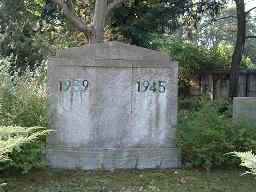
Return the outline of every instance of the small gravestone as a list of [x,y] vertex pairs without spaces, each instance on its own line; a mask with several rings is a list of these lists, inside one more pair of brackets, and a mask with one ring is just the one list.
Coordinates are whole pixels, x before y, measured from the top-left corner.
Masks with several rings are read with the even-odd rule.
[[233,119],[236,120],[242,119],[246,119],[254,121],[256,121],[256,97],[235,97],[233,101]]
[[101,43],[79,48],[73,48],[62,51],[54,58],[49,59],[48,65],[49,113],[49,127],[56,132],[47,138],[47,156],[51,167],[60,168],[79,168],[83,169],[112,168],[160,168],[177,167],[179,164],[178,151],[174,142],[177,113],[177,65],[172,62],[167,54],[116,42]]

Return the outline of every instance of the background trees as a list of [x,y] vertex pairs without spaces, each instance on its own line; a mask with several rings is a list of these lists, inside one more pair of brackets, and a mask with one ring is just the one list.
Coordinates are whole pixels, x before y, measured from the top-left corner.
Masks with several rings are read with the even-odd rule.
[[[230,19],[235,25],[228,28],[232,30],[231,31],[229,38],[228,38],[234,46],[232,57],[231,66],[231,76],[230,97],[234,97],[237,96],[238,84],[238,73],[240,69],[242,57],[245,52],[249,53],[247,48],[245,49],[246,44],[246,39],[256,38],[255,34],[254,27],[250,28],[253,30],[249,30],[249,26],[254,25],[255,20],[252,22],[250,14],[256,7],[256,3],[248,10],[245,9],[246,2],[250,2],[243,0],[234,0],[235,4],[234,10],[232,10],[230,15],[219,18],[215,17],[219,15],[214,15],[214,17],[209,17],[210,13],[205,16],[204,11],[195,11],[194,15],[192,10],[192,20],[194,23],[194,25],[190,25],[187,29],[188,29],[188,39],[192,41],[196,39],[198,44],[200,45],[202,41],[210,47],[214,46],[218,41],[217,34],[211,35],[212,39],[205,38],[201,38],[198,31],[198,24],[203,21],[207,18],[209,18],[210,25],[214,24],[218,21],[225,19]],[[213,2],[217,2],[223,6],[228,2],[232,1],[208,1],[208,4]],[[211,32],[215,32],[217,28],[211,28]],[[212,8],[210,9],[218,11],[219,9]],[[204,2],[203,0],[196,2]],[[254,57],[252,52],[252,54],[252,60]],[[193,37],[193,31],[195,32]],[[235,14],[232,14],[233,11]]]
[[3,0],[0,4],[0,55],[4,57],[12,57],[11,68],[15,69],[19,68],[24,70],[24,68],[28,67],[34,70],[41,62],[44,56],[43,56],[46,51],[45,46],[41,42],[41,38],[37,38],[40,34],[40,27],[38,24],[38,17],[36,13],[37,6],[41,6],[27,3],[25,1],[13,0],[9,1]]

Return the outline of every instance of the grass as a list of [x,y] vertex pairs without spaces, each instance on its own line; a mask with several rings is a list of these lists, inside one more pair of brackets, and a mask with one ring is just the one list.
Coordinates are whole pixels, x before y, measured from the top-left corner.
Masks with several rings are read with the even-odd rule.
[[3,183],[0,192],[80,192],[159,192],[157,191],[165,192],[241,192],[246,192],[255,191],[256,187],[256,179],[249,175],[244,176],[237,170],[217,170],[210,172],[195,170],[174,169],[154,170],[149,169],[143,170],[124,170],[102,171],[62,170],[64,169],[41,169],[39,170],[33,170],[25,175],[14,173],[0,173],[0,184]]

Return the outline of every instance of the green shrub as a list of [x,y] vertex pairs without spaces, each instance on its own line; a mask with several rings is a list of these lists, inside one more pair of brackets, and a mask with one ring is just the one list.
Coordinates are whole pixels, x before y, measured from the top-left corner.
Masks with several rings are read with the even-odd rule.
[[10,75],[9,73],[0,70],[0,126],[10,126],[15,125],[23,127],[31,127],[36,126],[47,127],[47,98],[46,79],[46,75],[45,70],[42,66],[39,70],[32,73],[28,71],[21,76],[14,74]]
[[[17,72],[12,74],[8,73],[8,60],[0,60],[1,65],[0,70],[0,136],[1,145],[0,150],[2,150],[2,157],[9,157],[9,161],[0,161],[0,169],[18,169],[25,172],[34,167],[40,167],[44,164],[41,152],[44,140],[45,139],[38,135],[45,135],[40,133],[44,133],[44,131],[32,128],[35,127],[47,127],[47,105],[46,72],[45,65],[33,72],[28,71],[21,73],[24,75],[20,76]],[[14,131],[8,130],[12,127],[15,127]],[[33,127],[31,128],[23,128],[25,127]],[[4,136],[1,134],[6,133]],[[39,137],[33,137],[37,135]]]
[[41,167],[43,164],[43,160],[41,154],[40,156],[42,146],[41,145],[40,138],[50,132],[44,128],[36,127],[31,128],[17,127],[8,126],[8,127],[1,126],[0,129],[0,170],[9,169],[18,169],[24,171],[22,172],[26,172],[34,167]]
[[[183,98],[178,100],[178,107],[179,111],[188,112],[197,111],[201,110],[206,101],[210,102],[210,101],[207,97],[203,96],[198,97],[197,95],[197,97],[187,98]],[[225,117],[232,117],[232,101],[229,99],[219,99],[214,101],[214,104],[217,110],[221,115],[225,115]],[[182,113],[181,114],[182,116]]]
[[197,97],[195,98],[189,98],[179,99],[178,102],[178,108],[181,112],[183,110],[192,111],[196,111],[200,109],[201,107],[202,101],[201,103],[201,98]]
[[179,112],[178,121],[178,126],[176,138],[176,142],[181,151],[183,165],[187,167],[203,167],[207,169],[214,167],[223,167],[227,165],[238,165],[239,163],[238,159],[232,158],[224,154],[234,151],[247,151],[252,149],[256,149],[256,140],[255,142],[256,135],[255,128],[250,121],[246,120],[241,121],[234,124],[231,119],[229,109],[227,115],[217,102],[205,101],[201,101],[201,106],[197,110],[191,111],[183,110]]

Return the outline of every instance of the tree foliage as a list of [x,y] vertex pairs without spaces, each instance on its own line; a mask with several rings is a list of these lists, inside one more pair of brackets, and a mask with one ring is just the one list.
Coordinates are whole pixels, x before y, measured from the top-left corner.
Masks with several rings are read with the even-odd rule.
[[[187,89],[191,87],[191,79],[194,79],[201,72],[206,72],[220,70],[225,70],[230,71],[231,69],[232,54],[234,49],[232,45],[225,43],[227,42],[222,42],[210,48],[206,46],[200,45],[200,46],[195,43],[188,41],[171,40],[169,43],[166,39],[165,43],[166,45],[161,48],[164,51],[169,52],[170,56],[178,63],[179,67],[179,72],[178,76],[179,80],[179,92],[180,96],[184,95]],[[249,57],[243,56],[241,63],[241,68],[246,69],[250,69],[254,67]]]
[[200,15],[205,14],[209,14],[214,17],[223,7],[220,1],[200,1],[196,3],[190,0],[180,1],[175,0],[157,1],[153,1],[147,2],[138,0],[131,3],[122,4],[123,6],[115,10],[113,16],[111,26],[113,30],[114,35],[117,34],[117,40],[119,36],[119,38],[124,39],[129,42],[136,45],[144,47],[156,49],[156,45],[153,44],[154,39],[164,38],[160,35],[171,35],[179,28],[183,25],[193,25],[200,20]]
[[36,1],[36,3],[31,3],[30,1],[10,0],[1,0],[0,13],[0,54],[4,57],[12,57],[12,69],[20,69],[24,70],[27,66],[28,67],[33,70],[39,65],[44,58],[44,55],[46,51],[46,47],[43,46],[42,41],[39,36],[40,34],[40,26],[38,22],[39,16],[39,11],[41,7],[40,1]]
[[61,13],[57,7],[44,0],[35,0],[31,1],[25,0],[2,0],[0,3],[0,56],[11,59],[11,71],[24,71],[28,68],[34,70],[41,65],[48,55],[54,55],[56,50],[63,48],[77,46],[85,43],[84,40],[85,38],[67,23],[65,18]]

